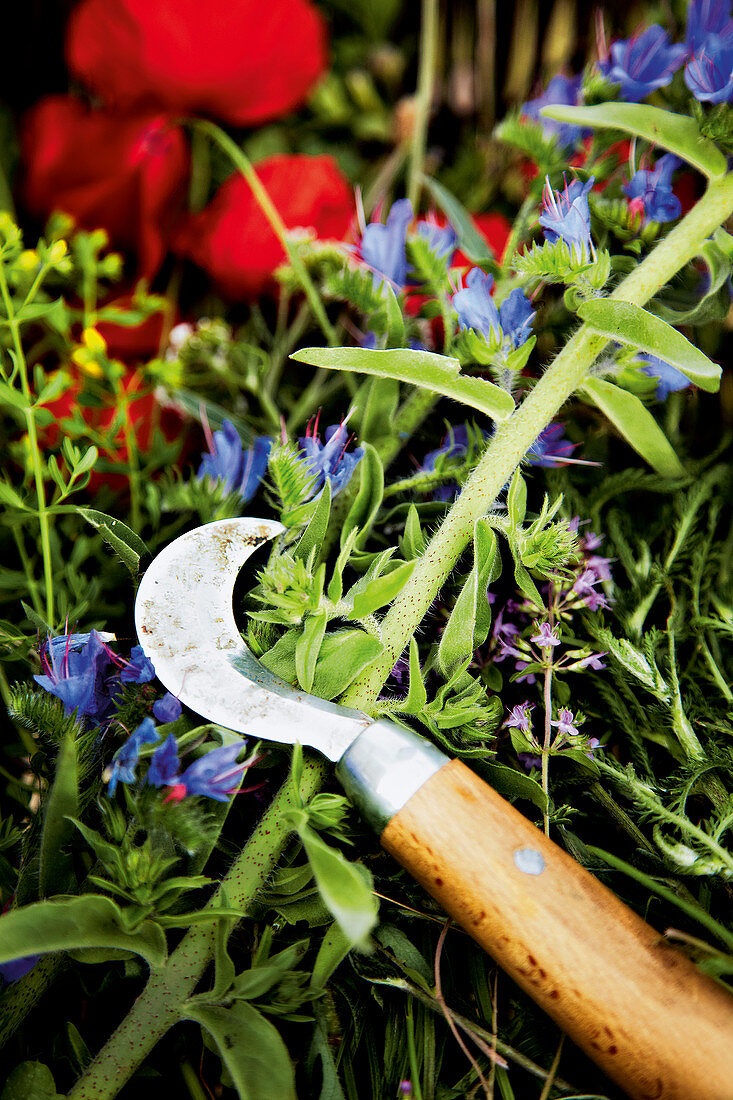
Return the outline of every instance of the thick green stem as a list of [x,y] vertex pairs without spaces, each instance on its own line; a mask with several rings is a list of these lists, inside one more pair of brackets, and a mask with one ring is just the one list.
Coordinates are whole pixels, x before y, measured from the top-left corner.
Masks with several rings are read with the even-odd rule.
[[228,156],[249,185],[256,200],[275,234],[278,238],[304,291],[314,315],[318,321],[329,346],[336,346],[337,342],[336,332],[328,318],[321,298],[309,275],[304,262],[298,251],[290,242],[288,236],[288,229],[251,163],[239,146],[223,131],[213,123],[203,120],[196,120],[193,124],[194,128],[208,135]]
[[53,565],[50,541],[50,529],[47,509],[42,466],[27,366],[20,335],[20,331],[2,262],[0,262],[0,291],[6,311],[21,381],[22,392],[27,404],[24,410],[28,434],[30,455],[36,489],[44,570],[46,605],[46,620],[50,627],[54,627],[54,608]]
[[[181,1019],[181,1007],[192,994],[213,955],[215,935],[215,922],[194,925],[163,967],[152,971],[147,985],[129,1013],[68,1094],[68,1100],[112,1100],[166,1032]],[[210,905],[221,906],[226,894],[226,906],[245,912],[272,872],[292,828],[286,821],[287,811],[295,807],[290,779],[280,790],[242,851],[228,872]],[[328,765],[319,759],[306,758],[301,786],[301,796],[307,802],[322,784]]]
[[[472,537],[476,519],[487,513],[534,441],[581,384],[608,340],[584,324],[558,355],[550,367],[508,420],[498,426],[490,446],[424,553],[405,588],[390,609],[382,624],[383,654],[365,670],[343,696],[344,705],[367,710],[372,707],[390,671]],[[733,172],[712,184],[696,206],[610,296],[615,299],[643,305],[698,253],[700,245],[733,211]]]
[[437,52],[438,12],[438,0],[422,0],[421,30],[419,59],[418,86],[415,101],[415,114],[411,145],[408,186],[408,196],[415,211],[417,210],[424,164],[428,127],[434,84]]

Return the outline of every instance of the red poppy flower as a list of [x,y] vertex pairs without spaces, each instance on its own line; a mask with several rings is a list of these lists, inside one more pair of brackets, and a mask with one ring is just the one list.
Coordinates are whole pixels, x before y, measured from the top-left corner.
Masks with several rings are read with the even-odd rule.
[[[174,250],[193,260],[208,273],[222,293],[233,299],[254,297],[273,287],[273,271],[285,260],[284,251],[256,201],[249,186],[241,176],[233,175],[224,182],[209,205],[201,213],[191,216],[174,242]],[[354,203],[352,189],[332,157],[276,155],[256,164],[257,173],[288,228],[312,228],[321,239],[343,239],[352,217]]]
[[154,275],[165,254],[167,241],[185,202],[185,187],[189,166],[189,154],[184,136],[167,115],[149,114],[120,115],[100,110],[88,110],[80,100],[69,96],[50,96],[40,101],[25,117],[21,134],[24,167],[23,196],[29,211],[42,219],[58,208],[70,214],[85,229],[106,228],[114,245],[138,252],[142,274]]
[[197,0],[83,0],[71,16],[67,39],[67,59],[71,72],[101,96],[110,107],[164,108],[183,113],[206,114],[236,125],[248,125],[274,118],[301,104],[327,65],[325,25],[320,13],[306,0]]
[[[109,317],[105,320],[99,320],[95,326],[96,330],[106,343],[108,355],[112,358],[120,359],[127,364],[149,360],[158,354],[162,338],[166,318],[162,310],[157,310],[136,324],[123,323]],[[128,317],[130,312],[136,310],[135,293],[129,292],[112,299],[99,308],[103,316],[119,309],[121,318]],[[171,327],[176,323],[174,318]]]

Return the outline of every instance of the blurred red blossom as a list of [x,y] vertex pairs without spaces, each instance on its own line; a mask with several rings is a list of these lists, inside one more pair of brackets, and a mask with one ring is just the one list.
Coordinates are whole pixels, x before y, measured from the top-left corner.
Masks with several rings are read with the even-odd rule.
[[[233,175],[224,182],[210,203],[201,213],[190,216],[174,242],[174,250],[190,259],[207,272],[221,292],[231,299],[255,297],[273,287],[273,272],[286,258],[280,243],[264,217],[246,181],[240,175]],[[353,215],[354,201],[351,186],[331,156],[277,155],[256,163],[256,171],[288,229],[312,228],[320,238],[341,240],[347,232]]]
[[237,125],[252,125],[278,116],[301,104],[327,65],[327,41],[324,19],[308,0],[269,0],[264,4],[251,0],[83,0],[72,14],[67,35],[67,58],[70,71],[103,99],[110,108],[162,108],[177,112],[207,115]]
[[84,229],[106,228],[114,245],[137,252],[142,275],[155,274],[167,250],[168,240],[184,208],[189,164],[188,147],[183,133],[167,115],[146,113],[120,115],[97,109],[89,109],[75,96],[47,96],[26,114],[20,133],[24,165],[23,196],[29,211],[41,219],[58,209],[70,214]]
[[[157,309],[133,324],[128,323],[132,314],[138,310],[138,304],[134,292],[125,292],[106,302],[100,308],[100,317],[107,318],[98,320],[96,329],[107,345],[107,353],[111,357],[120,359],[127,364],[149,360],[158,354],[165,331],[176,323],[178,315],[174,314],[172,321],[166,324],[166,316],[163,309]],[[119,313],[120,320],[113,319],[114,313]]]

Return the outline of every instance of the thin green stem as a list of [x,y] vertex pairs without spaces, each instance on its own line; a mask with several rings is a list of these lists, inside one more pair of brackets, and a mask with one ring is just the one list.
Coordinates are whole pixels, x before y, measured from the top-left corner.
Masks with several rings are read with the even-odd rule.
[[53,564],[50,539],[50,527],[48,518],[42,465],[28,373],[28,369],[21,341],[19,327],[7,281],[3,264],[0,259],[0,291],[6,311],[21,381],[22,393],[27,403],[24,410],[30,447],[30,455],[36,489],[44,570],[46,605],[46,620],[52,628],[54,624],[54,607]]
[[[182,1017],[181,1008],[194,991],[213,954],[215,938],[215,921],[193,926],[162,968],[151,971],[147,985],[126,1017],[68,1094],[68,1100],[112,1100],[159,1041]],[[273,871],[292,829],[286,820],[288,811],[295,808],[291,782],[289,778],[277,794],[241,853],[234,862],[209,906],[221,906],[225,895],[227,907],[238,909],[244,914]],[[306,756],[300,795],[307,802],[323,784],[328,764]]]
[[133,529],[139,533],[142,526],[141,490],[140,473],[139,450],[134,428],[131,420],[129,394],[120,380],[115,378],[113,384],[118,405],[122,413],[123,423],[123,432],[127,454],[128,476],[130,491],[131,517]]
[[[534,441],[580,385],[608,340],[584,324],[564,347],[544,375],[507,421],[498,426],[492,442],[417,564],[412,576],[382,622],[383,654],[362,673],[342,697],[345,705],[367,710],[372,707],[390,671],[472,537],[475,521],[489,510]],[[611,298],[643,305],[697,253],[700,245],[733,211],[733,173],[711,184],[703,197],[679,224],[615,290]]]
[[438,0],[422,0],[421,28],[417,93],[415,99],[415,114],[411,145],[408,181],[408,196],[412,204],[413,210],[417,211],[424,165],[429,121],[435,77],[437,54],[438,20]]
[[406,1026],[408,1053],[410,1068],[412,1091],[414,1100],[422,1100],[422,1092],[420,1084],[420,1070],[417,1057],[414,1030],[414,1025],[413,1002],[408,1000],[406,1015]]
[[551,720],[552,716],[552,649],[543,649],[543,657],[546,662],[544,677],[544,738],[541,756],[541,781],[542,789],[546,797],[546,807],[543,812],[544,833],[549,837],[549,760],[552,736]]
[[25,548],[23,541],[23,537],[17,526],[13,525],[13,534],[26,578],[28,588],[35,611],[41,616],[43,613],[43,601],[33,572],[31,563]]
[[249,185],[257,202],[284,250],[307,298],[313,312],[329,345],[333,347],[337,345],[336,332],[327,315],[321,298],[296,247],[289,240],[288,229],[248,158],[241,149],[226,133],[213,123],[198,119],[192,122],[194,129],[206,134],[226,153]]

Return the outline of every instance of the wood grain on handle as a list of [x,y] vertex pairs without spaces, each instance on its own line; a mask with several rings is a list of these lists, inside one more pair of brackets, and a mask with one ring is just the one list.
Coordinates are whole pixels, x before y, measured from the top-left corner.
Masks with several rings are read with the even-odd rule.
[[688,959],[460,762],[452,761],[431,777],[392,819],[380,837],[383,845],[444,908],[633,1100],[733,1100],[733,1000],[723,988],[701,974]]

